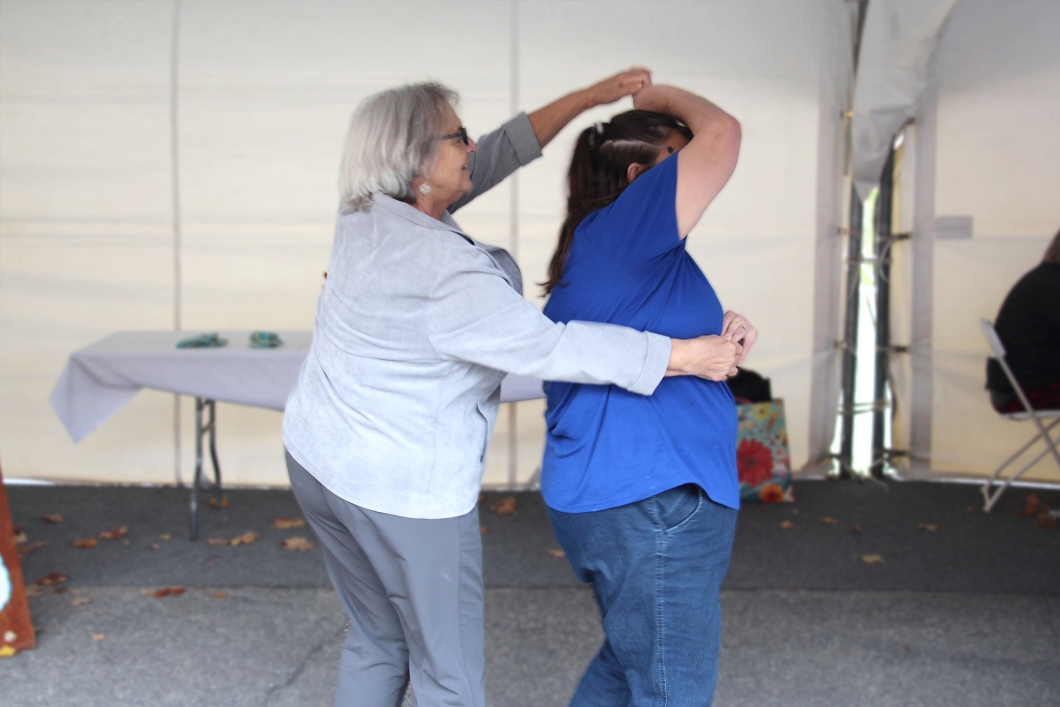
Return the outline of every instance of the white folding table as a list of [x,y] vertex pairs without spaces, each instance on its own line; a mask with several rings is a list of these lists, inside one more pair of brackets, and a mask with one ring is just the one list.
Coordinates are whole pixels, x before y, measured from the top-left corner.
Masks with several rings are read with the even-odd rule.
[[[218,507],[220,503],[221,476],[216,449],[216,401],[282,411],[310,347],[312,333],[307,331],[279,331],[282,346],[270,349],[251,348],[248,331],[220,331],[219,336],[229,342],[221,348],[177,348],[177,343],[196,332],[156,331],[118,332],[71,354],[48,401],[76,443],[115,414],[144,387],[194,397],[196,414],[196,461],[190,501],[191,537],[196,540],[198,527],[198,491],[202,481],[204,439],[207,435],[214,476],[214,485]],[[501,402],[510,402],[544,397],[541,380],[509,374],[501,385]]]

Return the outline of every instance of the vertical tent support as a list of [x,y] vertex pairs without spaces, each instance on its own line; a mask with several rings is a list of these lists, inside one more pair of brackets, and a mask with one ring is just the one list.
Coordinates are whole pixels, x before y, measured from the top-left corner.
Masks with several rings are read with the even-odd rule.
[[[843,340],[838,343],[842,349],[842,379],[840,450],[838,460],[838,474],[840,478],[850,478],[853,452],[854,400],[856,375],[860,276],[863,206],[853,182],[853,173],[851,168],[850,207],[849,211],[846,286],[846,304]],[[853,58],[854,75],[856,78],[861,43],[867,8],[867,0],[857,0],[857,28],[854,35]],[[850,126],[848,113],[848,132]]]
[[[173,302],[173,326],[176,331],[182,330],[182,270],[181,249],[182,251],[179,152],[179,53],[181,0],[174,0],[172,26],[170,68],[170,120],[173,251],[173,273],[174,279]],[[181,406],[181,395],[173,395],[174,472],[175,483],[179,487],[183,486],[181,462],[182,453]]]
[[895,239],[892,232],[893,196],[895,150],[892,143],[882,174],[875,205],[874,224],[874,243],[876,283],[876,336],[874,390],[871,474],[878,478],[882,478],[888,458],[888,451],[885,444],[886,416],[891,410],[888,399],[889,357],[891,352],[890,329],[890,270],[892,245]]
[[[512,0],[510,6],[510,98],[511,102],[510,114],[515,115],[519,110],[519,5],[518,0]],[[515,488],[518,476],[518,410],[516,402],[509,402],[508,408],[508,488]],[[518,170],[510,176],[510,254],[517,264],[519,259],[519,178]]]
[[855,190],[851,186],[849,229],[847,257],[845,318],[842,345],[842,400],[840,409],[841,421],[841,439],[839,459],[839,478],[849,478],[852,470],[853,442],[859,313],[860,281],[862,238],[861,224],[863,213],[863,205]]

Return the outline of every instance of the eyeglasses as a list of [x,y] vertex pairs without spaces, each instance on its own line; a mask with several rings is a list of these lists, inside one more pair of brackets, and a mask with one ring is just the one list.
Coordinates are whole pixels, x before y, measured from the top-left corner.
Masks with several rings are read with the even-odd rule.
[[446,135],[436,138],[441,141],[455,139],[459,138],[465,146],[469,146],[469,138],[468,133],[465,127],[461,126],[457,131],[451,134]]

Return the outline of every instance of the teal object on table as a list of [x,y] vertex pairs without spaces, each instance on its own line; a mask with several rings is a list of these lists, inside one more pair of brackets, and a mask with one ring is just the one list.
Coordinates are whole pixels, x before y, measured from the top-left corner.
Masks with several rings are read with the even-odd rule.
[[198,336],[181,340],[177,344],[177,348],[216,348],[225,346],[229,341],[219,337],[218,332],[202,334]]
[[255,331],[250,334],[249,340],[252,348],[275,348],[279,346],[283,343],[279,336],[275,332],[259,331]]

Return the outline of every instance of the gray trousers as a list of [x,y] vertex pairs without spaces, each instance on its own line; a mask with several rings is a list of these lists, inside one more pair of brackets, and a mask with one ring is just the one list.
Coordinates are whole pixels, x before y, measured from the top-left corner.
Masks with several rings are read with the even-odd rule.
[[287,453],[286,460],[293,491],[309,524],[320,539],[329,576],[351,624],[342,651],[334,706],[339,707],[398,707],[410,680],[418,707],[484,707],[483,606],[480,529],[477,508],[460,517],[434,520],[406,518],[366,510],[333,495]]

